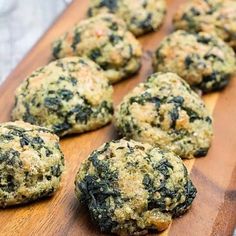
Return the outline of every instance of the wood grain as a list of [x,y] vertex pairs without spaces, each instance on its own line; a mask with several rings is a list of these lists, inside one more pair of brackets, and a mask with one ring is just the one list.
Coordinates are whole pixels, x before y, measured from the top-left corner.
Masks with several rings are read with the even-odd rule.
[[[236,81],[232,80],[229,86],[221,93],[210,94],[204,97],[207,106],[214,116],[214,139],[212,147],[207,157],[194,160],[184,161],[198,190],[198,194],[189,212],[182,217],[174,220],[169,229],[159,235],[165,236],[169,235],[186,236],[200,236],[231,235],[236,223],[236,216],[235,212],[236,206],[236,159],[233,155],[236,151],[236,125],[234,121],[236,116],[236,93]],[[17,235],[64,235],[74,235],[89,236],[102,235],[89,219],[86,209],[80,207],[74,195],[74,177],[81,161],[87,157],[90,152],[106,141],[116,138],[116,133],[112,124],[101,129],[80,135],[66,137],[61,140],[61,144],[66,160],[66,172],[63,177],[62,186],[54,197],[23,206],[0,210],[0,236]],[[46,64],[51,60],[50,51],[51,42],[58,36],[69,28],[76,22],[84,17],[87,7],[87,0],[75,0],[48,31],[19,65],[0,88],[0,122],[10,120],[10,114],[14,101],[14,91],[21,81],[36,68]],[[164,24],[160,31],[139,38],[143,46],[144,52],[142,59],[143,65],[139,74],[114,86],[115,91],[114,99],[116,105],[125,94],[129,91],[138,83],[143,80],[152,72],[151,65],[151,55],[165,35],[172,31],[171,18],[176,9],[184,0],[168,0],[168,15]]]

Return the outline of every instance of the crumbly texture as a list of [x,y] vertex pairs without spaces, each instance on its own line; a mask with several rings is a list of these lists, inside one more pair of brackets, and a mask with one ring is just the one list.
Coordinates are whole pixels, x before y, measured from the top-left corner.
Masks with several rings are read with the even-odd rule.
[[49,130],[44,128],[28,124],[21,121],[16,122],[1,123],[0,127],[0,207],[3,207],[30,202],[43,197],[52,195],[59,187],[61,177],[64,167],[64,158],[59,146],[59,138]]
[[161,25],[164,19],[166,12],[166,0],[143,0],[139,1],[127,0],[90,0],[90,6],[88,12],[88,16],[93,16],[99,14],[103,14],[108,12],[113,13],[122,18],[126,23],[128,28],[133,34],[137,36],[141,35],[150,31],[157,30]]
[[120,134],[128,138],[147,143],[172,151],[183,158],[190,158],[204,156],[207,154],[212,138],[212,119],[200,97],[193,91],[192,91],[187,83],[175,74],[171,73],[157,73],[150,76],[146,82],[140,84],[124,97],[115,114],[115,124]]
[[142,53],[140,44],[135,38],[127,29],[126,25],[122,20],[111,14],[105,14],[84,20],[78,23],[73,29],[69,31],[53,43],[53,55],[56,59],[73,55],[76,56],[86,56],[95,62],[104,70],[107,77],[112,84],[135,73],[139,70],[141,61],[140,59]]
[[148,144],[144,144],[137,142],[122,139],[105,144],[93,152],[82,164],[77,174],[75,181],[75,188],[76,194],[79,200],[87,205],[92,218],[98,225],[103,232],[114,233],[121,235],[146,234],[149,229],[155,229],[161,231],[167,228],[173,217],[183,214],[190,206],[196,194],[196,190],[189,178],[186,168],[181,159],[172,153],[155,148]]
[[197,32],[204,31],[218,36],[221,38],[236,50],[236,1],[234,0],[191,0],[182,5],[177,12],[174,18],[174,25],[176,29],[183,29],[187,31],[193,32]]
[[156,51],[154,58],[154,70],[161,72],[174,72],[187,81],[190,85],[199,89],[205,93],[224,88],[228,83],[233,73],[235,72],[236,64],[235,54],[232,48],[219,38],[215,36],[203,32],[191,34],[185,31],[179,30],[166,37],[159,46]]
[[13,120],[23,120],[30,123],[50,128],[57,134],[61,136],[72,133],[80,133],[98,128],[108,123],[112,118],[113,111],[112,96],[113,90],[101,69],[91,60],[77,57],[72,57],[55,61],[44,67],[38,69],[29,76],[20,86],[16,92],[16,100],[12,115]]

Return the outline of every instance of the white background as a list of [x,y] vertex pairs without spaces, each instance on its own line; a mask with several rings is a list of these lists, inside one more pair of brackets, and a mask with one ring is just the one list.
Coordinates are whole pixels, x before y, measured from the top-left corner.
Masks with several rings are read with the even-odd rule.
[[65,9],[69,2],[69,0],[0,0],[0,84],[5,80],[7,76],[27,52],[36,42],[39,38],[52,23],[63,10]]

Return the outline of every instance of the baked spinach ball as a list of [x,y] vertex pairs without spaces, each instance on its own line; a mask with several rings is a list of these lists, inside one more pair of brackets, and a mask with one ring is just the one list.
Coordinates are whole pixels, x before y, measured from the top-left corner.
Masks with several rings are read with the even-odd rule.
[[221,38],[232,47],[236,50],[236,1],[234,0],[191,0],[182,5],[177,12],[174,18],[174,25],[176,29],[183,29],[187,31],[193,32],[197,32],[204,31],[209,33],[214,34]]
[[147,143],[172,151],[183,158],[189,158],[205,156],[207,154],[212,138],[212,119],[203,102],[199,96],[193,91],[192,91],[187,83],[175,74],[171,73],[157,73],[150,76],[146,82],[140,84],[125,96],[115,112],[115,125],[122,136],[142,142]]
[[88,16],[94,16],[98,14],[103,14],[108,12],[110,13],[114,13],[125,21],[129,30],[135,35],[138,36],[145,33],[158,29],[161,25],[164,19],[166,12],[166,4],[165,0],[143,0],[139,1],[127,0],[90,0],[90,6],[88,12]]
[[133,74],[139,70],[141,63],[140,57],[142,53],[140,44],[128,30],[125,24],[122,20],[111,14],[105,14],[84,20],[75,25],[74,28],[69,31],[53,43],[53,54],[55,58],[61,58],[73,55],[76,56],[86,56],[95,62],[104,70],[107,77],[111,83],[117,82],[118,81]]
[[173,217],[183,214],[191,205],[196,195],[196,189],[189,178],[188,173],[181,159],[171,152],[165,151],[147,144],[121,139],[105,144],[93,152],[88,159],[83,162],[77,174],[75,181],[75,191],[79,200],[87,206],[92,218],[98,225],[103,232],[111,233],[115,233],[119,235],[138,235],[148,233],[149,228],[161,231],[167,228]]
[[192,34],[185,31],[179,30],[166,37],[159,46],[156,51],[154,58],[154,70],[162,72],[174,72],[187,81],[190,85],[199,89],[206,93],[224,88],[228,83],[230,78],[235,71],[236,65],[235,53],[232,48],[216,36],[211,35],[203,32]]
[[113,112],[112,96],[113,90],[101,69],[91,60],[78,57],[70,57],[55,61],[34,71],[19,87],[16,92],[16,97],[15,106],[12,113],[13,120],[23,120],[27,122],[52,129],[57,135],[61,136],[72,133],[80,133],[98,128],[110,122]]
[[21,121],[0,124],[0,207],[3,207],[30,202],[43,197],[52,195],[59,187],[62,173],[64,169],[64,158],[59,146],[59,138],[49,130],[41,127],[32,125]]

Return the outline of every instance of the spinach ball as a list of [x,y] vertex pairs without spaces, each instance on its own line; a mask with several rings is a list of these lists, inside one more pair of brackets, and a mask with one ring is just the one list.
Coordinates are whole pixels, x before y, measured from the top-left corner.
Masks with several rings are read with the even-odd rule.
[[230,46],[236,51],[236,18],[235,14],[236,10],[236,0],[192,0],[186,2],[180,6],[175,15],[173,21],[175,29],[180,29],[185,30],[189,32],[199,32],[203,31],[212,34],[216,35],[226,42]]
[[79,200],[87,206],[92,218],[98,225],[103,232],[111,233],[115,233],[119,235],[135,235],[148,233],[149,228],[161,231],[167,228],[173,217],[179,216],[189,209],[196,195],[196,189],[190,179],[187,171],[181,159],[173,153],[159,149],[148,144],[144,144],[134,141],[122,140],[112,141],[103,145],[92,153],[87,160],[83,162],[77,174],[75,181],[75,191]]
[[147,81],[140,84],[125,96],[118,107],[115,113],[115,124],[118,130],[121,135],[134,140],[151,144],[174,152],[182,158],[189,158],[205,156],[207,153],[211,143],[213,131],[212,124],[212,119],[203,101],[189,86],[186,82],[174,73],[155,73],[149,77]]
[[85,58],[75,57],[68,57],[53,62],[34,71],[19,87],[16,92],[16,99],[14,108],[12,112],[12,116],[13,120],[22,120],[29,123],[34,124],[52,129],[57,135],[62,136],[73,133],[81,133],[99,128],[105,125],[111,121],[113,110],[112,96],[113,90],[106,77],[100,67],[90,60]]
[[236,59],[233,49],[218,37],[205,32],[195,33],[190,33],[180,30],[171,34],[164,39],[158,47],[155,53],[154,60],[154,70],[158,72],[172,72],[177,74],[186,81],[194,88],[200,89],[204,93],[210,92],[224,88],[226,86],[236,70]]
[[50,130],[44,128],[19,121],[15,122],[9,122],[0,124],[0,207],[4,207],[14,205],[30,202],[40,198],[52,195],[59,187],[62,173],[64,169],[64,157],[59,146],[59,138]]
[[107,12],[115,14],[126,22],[128,28],[134,35],[138,36],[147,33],[151,31],[156,30],[161,26],[164,20],[166,13],[166,0],[144,0],[140,1],[126,0],[90,0],[90,6],[88,12],[88,16],[95,16],[95,15],[107,13]]
[[102,14],[91,18],[80,21],[72,28],[53,43],[52,50],[53,55],[55,59],[71,56],[77,56],[88,57],[99,65],[104,71],[110,83],[115,83],[137,72],[141,65],[141,58],[142,52],[140,43],[127,28],[125,22],[121,19],[112,14]]

